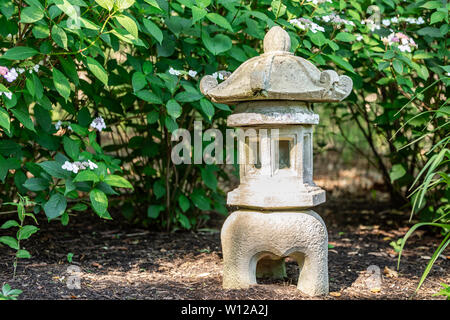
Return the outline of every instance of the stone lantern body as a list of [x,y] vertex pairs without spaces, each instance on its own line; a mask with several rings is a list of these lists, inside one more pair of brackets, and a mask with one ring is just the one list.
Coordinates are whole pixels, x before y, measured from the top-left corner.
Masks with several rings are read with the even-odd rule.
[[290,53],[290,38],[286,31],[277,26],[270,29],[264,39],[264,53],[245,62],[223,82],[219,84],[213,76],[205,76],[200,83],[202,93],[216,103],[236,104],[235,112],[226,119],[228,126],[238,128],[241,134],[238,140],[240,171],[240,186],[228,193],[227,204],[240,208],[227,218],[222,228],[221,237],[224,262],[223,288],[247,288],[256,282],[256,276],[285,277],[284,258],[290,256],[296,260],[300,269],[298,289],[309,295],[319,295],[328,293],[328,238],[325,224],[318,214],[308,209],[325,201],[325,191],[313,183],[313,126],[319,123],[319,116],[312,111],[311,104],[315,102],[337,102],[345,98],[352,90],[352,80],[346,76],[339,76],[336,72],[329,70],[322,72],[308,61]]

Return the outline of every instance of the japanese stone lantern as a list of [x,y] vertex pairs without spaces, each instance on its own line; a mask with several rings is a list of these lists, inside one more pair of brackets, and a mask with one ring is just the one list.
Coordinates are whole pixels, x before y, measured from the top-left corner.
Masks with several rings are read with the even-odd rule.
[[311,104],[315,102],[338,102],[348,96],[352,89],[352,80],[331,70],[321,71],[310,62],[291,53],[289,34],[280,27],[276,26],[271,28],[264,38],[264,53],[245,62],[224,81],[219,84],[213,76],[204,76],[199,86],[206,97],[217,103],[236,104],[235,112],[226,119],[228,126],[237,128],[244,132],[254,129],[255,134],[239,139],[240,186],[228,193],[227,204],[240,208],[226,219],[221,231],[221,238],[224,262],[223,287],[228,289],[247,288],[256,282],[256,276],[267,276],[278,278],[285,276],[284,259],[289,256],[297,261],[300,271],[297,288],[304,293],[313,296],[328,293],[328,238],[326,226],[320,216],[309,208],[325,202],[325,191],[313,183],[313,126],[319,122],[319,116],[312,111]]

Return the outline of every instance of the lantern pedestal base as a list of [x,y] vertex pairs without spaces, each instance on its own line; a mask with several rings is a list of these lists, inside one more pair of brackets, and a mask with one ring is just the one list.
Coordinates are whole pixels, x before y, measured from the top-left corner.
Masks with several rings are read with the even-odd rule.
[[[306,295],[314,296],[327,294],[329,289],[328,278],[328,239],[326,227],[320,216],[312,210],[262,213],[257,211],[239,210],[229,216],[222,227],[221,238],[224,262],[223,285],[224,289],[243,289],[256,284],[257,267],[259,261],[264,258],[263,263],[259,268],[258,273],[270,271],[273,276],[280,276],[281,270],[279,261],[289,256],[297,261],[300,271],[297,288]],[[267,263],[268,258],[277,262]]]

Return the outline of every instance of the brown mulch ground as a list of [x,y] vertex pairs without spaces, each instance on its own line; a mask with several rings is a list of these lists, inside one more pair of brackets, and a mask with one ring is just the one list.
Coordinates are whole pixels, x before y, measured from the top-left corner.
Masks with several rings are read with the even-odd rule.
[[[260,280],[262,284],[246,290],[222,290],[221,285],[221,266],[222,260],[219,229],[215,232],[183,233],[161,233],[138,229],[120,223],[120,214],[112,221],[106,221],[84,214],[73,218],[68,227],[63,227],[57,222],[40,222],[40,231],[23,245],[33,254],[32,260],[20,260],[16,279],[12,279],[14,253],[10,249],[0,245],[0,285],[6,282],[14,288],[24,290],[21,299],[284,299],[310,299],[295,289],[299,269],[294,261],[287,261],[288,278],[280,281]],[[411,297],[428,260],[439,243],[439,235],[422,231],[409,240],[403,255],[400,271],[396,272],[397,255],[389,243],[405,234],[408,228],[407,214],[391,210],[387,204],[360,199],[353,199],[340,195],[339,199],[331,200],[316,209],[328,226],[330,244],[329,257],[330,295],[317,299],[407,299]],[[450,258],[448,250],[437,261],[424,285],[414,299],[443,299],[431,295],[439,290],[441,282],[450,283]],[[72,265],[80,266],[81,289],[67,289],[69,263],[66,258],[69,251],[74,254]],[[378,271],[381,278],[381,291],[374,288],[371,281]]]

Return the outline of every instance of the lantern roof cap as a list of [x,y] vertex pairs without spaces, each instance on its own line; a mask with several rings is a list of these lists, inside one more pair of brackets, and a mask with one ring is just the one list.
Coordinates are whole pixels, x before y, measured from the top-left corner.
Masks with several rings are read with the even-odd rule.
[[333,70],[321,71],[306,59],[295,56],[290,52],[291,43],[289,35],[285,30],[278,26],[273,26],[264,37],[264,53],[248,60],[240,66],[224,81],[219,84],[216,78],[210,75],[204,76],[200,83],[200,89],[203,94],[214,102],[229,104],[244,101],[267,100],[284,100],[312,102],[337,102],[342,100],[350,94],[353,84],[351,78],[344,75],[340,76]]

